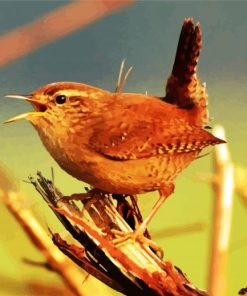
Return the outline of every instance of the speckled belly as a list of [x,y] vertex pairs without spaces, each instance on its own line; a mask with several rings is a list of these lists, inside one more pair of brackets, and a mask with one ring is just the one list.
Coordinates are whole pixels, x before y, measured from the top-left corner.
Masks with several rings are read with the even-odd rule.
[[85,156],[83,160],[79,161],[72,161],[72,163],[67,163],[61,166],[73,176],[95,187],[108,192],[123,194],[135,194],[157,190],[166,184],[171,183],[178,174],[192,162],[199,152],[188,152],[190,153],[168,154],[147,158],[123,161],[121,160],[112,160],[95,154],[88,157]]
[[183,153],[165,154],[155,156],[147,158],[128,160],[114,160],[106,157],[98,153],[92,149],[89,149],[87,145],[79,144],[74,141],[61,145],[59,141],[50,147],[50,142],[43,138],[43,142],[52,156],[65,171],[74,177],[87,183],[94,187],[111,193],[128,194],[135,194],[157,190],[163,186],[172,182],[177,175],[193,161],[200,151]]

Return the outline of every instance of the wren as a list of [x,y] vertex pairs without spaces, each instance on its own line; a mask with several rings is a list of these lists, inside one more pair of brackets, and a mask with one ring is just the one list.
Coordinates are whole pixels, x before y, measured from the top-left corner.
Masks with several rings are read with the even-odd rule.
[[[148,223],[167,196],[173,192],[174,187],[173,183],[176,176],[198,157],[202,149],[207,146],[224,143],[224,141],[215,137],[203,128],[204,123],[201,119],[201,114],[205,115],[206,105],[201,106],[201,100],[189,95],[187,90],[196,95],[200,89],[200,94],[205,95],[203,86],[198,80],[194,72],[199,53],[196,47],[191,48],[196,50],[189,56],[192,60],[184,61],[181,56],[189,47],[183,46],[177,53],[172,75],[168,81],[167,91],[170,95],[163,98],[151,95],[136,93],[123,93],[118,85],[117,91],[113,93],[96,87],[80,83],[70,82],[57,82],[46,85],[34,91],[28,96],[9,95],[9,97],[23,99],[33,104],[35,110],[12,118],[8,122],[16,121],[25,118],[34,126],[46,148],[62,169],[74,177],[87,183],[96,188],[106,192],[118,194],[138,194],[158,190],[160,194],[160,198],[140,227],[138,233],[144,232]],[[180,38],[183,42],[192,43],[200,39],[198,26],[194,26],[191,19],[186,19]],[[185,70],[190,69],[182,84],[178,82],[182,79],[182,62]],[[184,87],[187,91],[186,95],[182,92]],[[190,62],[193,68],[187,68]],[[187,35],[193,37],[185,39]],[[179,66],[180,72],[175,70]],[[196,91],[191,91],[193,86]]]

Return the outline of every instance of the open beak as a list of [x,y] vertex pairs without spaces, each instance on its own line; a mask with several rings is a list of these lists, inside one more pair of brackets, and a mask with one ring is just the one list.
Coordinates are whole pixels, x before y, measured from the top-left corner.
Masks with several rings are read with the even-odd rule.
[[30,112],[24,113],[9,119],[3,123],[8,123],[13,122],[27,118],[31,115],[34,116],[42,116],[45,111],[47,110],[47,106],[45,103],[38,100],[32,98],[32,95],[8,95],[4,97],[18,99],[27,101],[33,103],[31,104],[35,107],[35,111],[34,112]]

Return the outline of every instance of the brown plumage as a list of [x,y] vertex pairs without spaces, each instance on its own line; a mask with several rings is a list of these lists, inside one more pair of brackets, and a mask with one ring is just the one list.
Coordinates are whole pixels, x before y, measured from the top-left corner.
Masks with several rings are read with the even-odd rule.
[[160,98],[143,94],[125,93],[113,93],[91,86],[79,83],[67,82],[61,82],[49,84],[35,91],[29,97],[24,97],[35,105],[35,112],[30,113],[17,117],[17,119],[25,117],[30,121],[37,130],[44,145],[53,157],[63,169],[73,176],[101,190],[112,193],[125,194],[134,194],[156,190],[160,191],[161,197],[149,216],[142,225],[141,231],[144,231],[147,224],[165,198],[173,191],[173,181],[177,175],[195,159],[204,147],[225,142],[202,129],[208,120],[207,109],[207,99],[205,89],[197,79],[195,71],[201,45],[200,28],[194,25],[191,19],[186,19],[182,31],[172,74],[168,81],[166,97]]

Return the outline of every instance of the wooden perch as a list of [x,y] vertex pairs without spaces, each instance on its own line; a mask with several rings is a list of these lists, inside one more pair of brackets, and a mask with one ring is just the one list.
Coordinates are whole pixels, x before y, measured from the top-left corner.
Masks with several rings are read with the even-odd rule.
[[76,204],[72,201],[66,203],[61,193],[53,186],[52,182],[46,179],[38,172],[38,179],[29,178],[31,182],[49,205],[57,217],[71,234],[82,246],[68,245],[58,234],[53,234],[53,241],[59,248],[63,252],[77,264],[112,288],[127,295],[207,295],[204,291],[200,291],[190,284],[188,280],[180,270],[168,262],[163,262],[148,246],[139,243],[130,239],[118,245],[114,245],[112,241],[117,237],[112,231],[113,229],[127,233],[133,230],[120,215],[117,210],[111,195],[105,194],[98,191],[90,191],[88,195],[92,192],[91,197],[85,200],[85,194],[82,194],[83,202],[83,207],[80,202]]
[[[175,267],[170,262],[163,262],[148,246],[129,240],[117,246],[111,243],[115,236],[112,232],[112,228],[126,232],[130,232],[131,228],[121,216],[111,195],[106,195],[96,191],[91,198],[85,200],[80,208],[73,202],[63,202],[63,196],[54,186],[52,182],[46,179],[39,172],[37,180],[30,177],[30,181],[51,208],[57,217],[78,243],[70,245],[57,234],[52,234],[52,240],[43,229],[30,209],[24,207],[26,198],[17,189],[16,183],[1,169],[0,195],[4,203],[23,228],[28,236],[34,244],[44,255],[50,267],[61,275],[65,282],[76,295],[85,295],[82,288],[82,275],[78,270],[60,251],[62,252],[84,270],[112,288],[127,295],[166,295],[181,295],[190,296],[207,294],[193,286],[179,268]],[[139,209],[136,209],[137,221],[141,222]],[[58,250],[53,244],[57,245]]]

